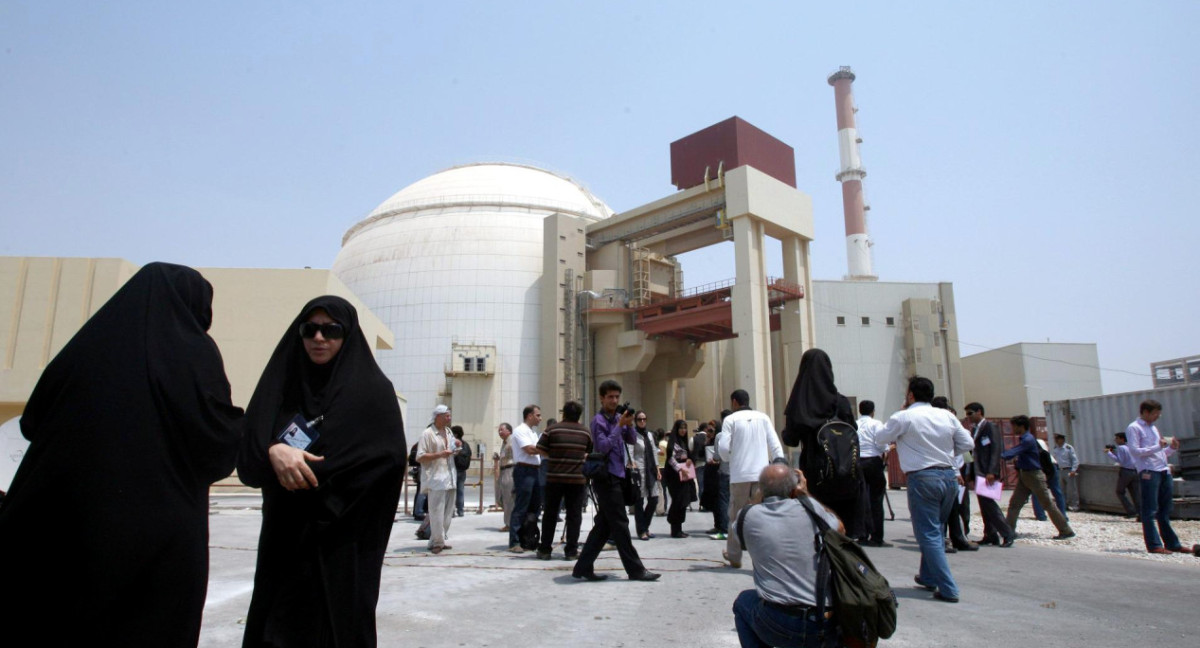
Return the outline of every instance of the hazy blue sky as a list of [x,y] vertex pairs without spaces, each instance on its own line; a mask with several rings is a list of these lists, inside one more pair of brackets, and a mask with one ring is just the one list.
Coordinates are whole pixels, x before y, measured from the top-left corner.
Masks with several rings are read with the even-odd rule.
[[[877,272],[883,280],[954,282],[963,354],[1020,341],[1097,342],[1106,392],[1148,387],[1150,361],[1198,353],[1195,272],[1199,227],[1193,213],[1200,138],[1197,134],[1200,2],[992,3],[995,8],[963,7],[963,3],[827,3],[829,10],[798,2],[559,2],[312,3],[290,2],[0,2],[0,254],[122,257],[136,263],[167,260],[199,266],[330,267],[346,229],[402,187],[454,164],[494,160],[528,162],[576,177],[618,212],[669,194],[669,142],[736,114],[795,147],[799,186],[814,198],[817,234],[812,257],[816,278],[840,278],[846,271],[833,94],[824,79],[840,65],[853,65]],[[690,285],[733,276],[732,261],[717,250],[715,262],[684,261]]]

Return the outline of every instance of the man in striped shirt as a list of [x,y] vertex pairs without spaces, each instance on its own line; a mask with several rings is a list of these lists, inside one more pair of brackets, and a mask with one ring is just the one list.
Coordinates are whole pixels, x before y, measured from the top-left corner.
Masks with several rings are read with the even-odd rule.
[[564,420],[547,428],[536,444],[538,451],[546,457],[548,462],[541,534],[537,557],[542,560],[550,560],[552,543],[556,529],[560,505],[565,499],[566,517],[566,543],[564,547],[565,560],[575,560],[578,556],[578,542],[582,518],[582,511],[586,502],[586,481],[582,473],[583,464],[592,447],[590,431],[579,422],[582,414],[582,405],[576,401],[569,401],[564,406],[562,412]]

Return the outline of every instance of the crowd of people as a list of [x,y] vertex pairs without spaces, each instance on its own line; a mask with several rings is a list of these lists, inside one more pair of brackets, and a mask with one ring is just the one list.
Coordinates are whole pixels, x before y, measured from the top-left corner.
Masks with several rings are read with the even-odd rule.
[[[245,624],[243,646],[373,646],[382,565],[408,463],[419,465],[419,508],[428,523],[428,550],[436,555],[449,551],[451,521],[463,512],[463,483],[472,454],[446,405],[437,405],[410,453],[393,386],[377,365],[350,302],[327,295],[308,302],[284,331],[244,412],[233,405],[220,354],[210,337],[212,288],[194,269],[154,262],[141,269],[91,318],[45,369],[20,422],[31,445],[0,508],[0,624],[37,626],[46,645],[82,645],[99,626],[118,646],[196,645],[207,584],[208,487],[235,468],[243,483],[262,490],[263,505],[253,592]],[[947,603],[961,597],[945,553],[1014,545],[1019,514],[1031,496],[1057,528],[1057,541],[1074,537],[1067,515],[1079,458],[1060,435],[1051,450],[1038,442],[1025,415],[1009,420],[1019,442],[1007,449],[980,402],[965,406],[968,430],[926,377],[909,379],[903,409],[880,422],[871,401],[860,401],[857,414],[837,388],[829,355],[815,348],[804,354],[779,429],[767,414],[753,409],[748,391],[735,389],[719,419],[652,432],[645,412],[621,404],[622,386],[612,379],[598,385],[600,408],[589,420],[580,402],[569,401],[543,432],[541,407],[528,404],[517,427],[501,422],[495,474],[509,552],[551,560],[561,514],[566,521],[560,547],[577,580],[603,581],[594,563],[605,548],[616,549],[629,581],[655,581],[632,540],[652,541],[651,521],[664,514],[673,540],[689,537],[683,528],[692,506],[713,515],[708,537],[724,543],[719,552],[729,568],[740,569],[747,553],[753,562],[754,588],[737,595],[732,608],[742,646],[821,645],[837,632],[815,570],[815,543],[794,541],[826,526],[867,547],[887,547],[883,517],[888,457],[893,452],[906,478],[909,515],[921,555],[914,583]],[[1167,459],[1180,443],[1162,436],[1154,425],[1163,407],[1150,399],[1109,451],[1121,468],[1117,491],[1130,515],[1139,514],[1149,553],[1184,552],[1170,524],[1171,480]],[[1006,515],[1000,515],[1001,462],[1011,460],[1018,475]],[[970,542],[968,486],[974,487],[983,522],[982,539]],[[596,504],[593,525],[579,546],[588,499]],[[789,465],[785,446],[799,448],[798,466]],[[74,542],[79,527],[87,529],[88,541]],[[60,623],[62,610],[71,610],[73,623]]]

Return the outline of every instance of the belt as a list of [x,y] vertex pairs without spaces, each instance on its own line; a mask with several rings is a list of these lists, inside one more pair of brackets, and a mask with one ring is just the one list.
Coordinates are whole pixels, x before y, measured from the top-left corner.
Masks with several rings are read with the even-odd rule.
[[514,465],[527,466],[525,467],[539,468],[539,464],[535,464],[523,462],[516,462],[516,464]]
[[805,617],[812,610],[812,606],[802,605],[789,605],[781,604],[770,601],[764,599],[764,604],[768,607],[782,612],[789,615]]
[[936,465],[916,470],[905,473],[906,475],[910,475],[916,473],[933,470],[954,470],[951,466],[940,465]]
[[510,465],[501,466],[500,469],[501,471],[506,470],[513,468],[513,464],[508,464]]

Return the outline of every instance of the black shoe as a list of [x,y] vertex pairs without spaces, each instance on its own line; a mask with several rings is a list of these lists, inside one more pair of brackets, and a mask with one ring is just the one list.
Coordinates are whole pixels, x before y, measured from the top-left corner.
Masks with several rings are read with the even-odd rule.
[[1004,540],[1000,545],[1001,548],[1010,548],[1014,546],[1015,542],[1015,537],[1011,537]]
[[932,598],[939,600],[950,603],[959,603],[959,597],[953,597],[942,594],[940,591],[935,591]]
[[689,537],[689,534],[681,531],[676,531],[671,533],[671,537],[674,538],[680,539]]
[[605,574],[597,574],[593,572],[590,572],[585,574],[577,574],[573,573],[572,576],[577,579],[586,580],[592,582],[597,582],[606,580],[609,576]]
[[635,576],[629,576],[627,580],[634,581],[643,581],[650,582],[658,580],[662,574],[645,571]]
[[976,544],[981,545],[989,545],[1000,546],[1001,542],[1000,542],[999,538],[983,538]]
[[551,552],[543,552],[539,550],[536,557],[540,560],[549,561],[552,555]]
[[958,552],[958,549],[950,545],[945,545],[944,549],[946,554],[953,554]]
[[715,534],[720,532],[720,530],[715,527],[705,532],[708,536],[709,535]]
[[931,591],[936,591],[936,586],[926,583],[919,578],[919,576],[914,576],[914,583],[919,587],[926,590]]
[[890,548],[895,546],[894,544],[884,541],[868,541],[864,542],[865,546],[884,548]]
[[976,543],[969,542],[965,544],[956,545],[956,549],[960,551],[978,551],[980,546]]

